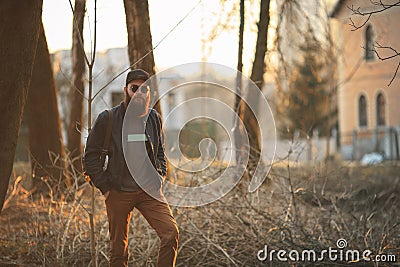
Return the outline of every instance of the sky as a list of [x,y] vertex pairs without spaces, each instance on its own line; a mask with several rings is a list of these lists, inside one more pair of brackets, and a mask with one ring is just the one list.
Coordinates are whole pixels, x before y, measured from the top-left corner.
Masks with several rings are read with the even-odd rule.
[[[237,0],[225,0],[222,6],[219,0],[148,0],[153,46],[159,44],[154,51],[156,69],[161,70],[178,65],[193,62],[204,61],[219,63],[236,69],[237,63],[237,55],[239,14]],[[103,51],[110,48],[123,47],[127,46],[127,33],[123,0],[97,0],[97,51]],[[44,0],[42,17],[48,44],[50,52],[71,48],[72,26],[72,11],[68,0]],[[257,28],[256,24],[259,18],[259,0],[249,0],[244,2],[246,11],[245,20],[244,44],[243,57],[243,73],[249,77],[254,55]],[[84,26],[84,39],[86,52],[90,52],[94,27],[94,0],[87,0],[87,11]],[[218,24],[231,26],[218,32],[217,37],[211,42],[204,44],[203,40],[207,40],[213,28]],[[188,15],[172,32],[168,34],[186,15]],[[272,28],[269,33],[272,34],[275,22],[271,19]],[[275,1],[271,1],[271,10],[275,9]],[[331,4],[337,0],[324,0]],[[269,47],[273,46],[271,35]],[[227,17],[227,13],[233,13],[232,17]],[[73,6],[75,0],[71,0]],[[230,12],[235,7],[237,8]],[[166,39],[162,40],[167,35]]]
[[[218,1],[212,0],[167,0],[148,0],[153,41],[153,47],[161,41],[154,52],[157,69],[162,69],[185,63],[201,61],[206,58],[207,61],[223,64],[236,69],[237,59],[238,28],[234,27],[221,33],[212,44],[205,47],[202,46],[202,39],[207,38],[212,28],[218,23],[219,13],[222,12]],[[97,51],[102,51],[111,48],[127,46],[127,37],[125,15],[123,1],[97,0]],[[43,22],[50,52],[71,48],[72,24],[72,12],[68,0],[44,0],[43,9]],[[258,20],[258,10],[255,9],[257,1],[252,1],[252,6],[247,2],[247,23],[249,31],[245,36],[244,58],[249,59],[244,61],[245,69],[250,66],[256,38],[255,31],[251,31],[252,23]],[[84,24],[84,34],[85,50],[90,53],[94,26],[94,0],[87,0],[87,12]],[[162,41],[163,37],[189,12],[191,13]],[[238,25],[238,15],[231,18],[230,25]],[[227,1],[226,10],[231,10],[235,1]],[[226,18],[222,18],[222,22],[226,22]],[[74,4],[74,0],[70,1]]]

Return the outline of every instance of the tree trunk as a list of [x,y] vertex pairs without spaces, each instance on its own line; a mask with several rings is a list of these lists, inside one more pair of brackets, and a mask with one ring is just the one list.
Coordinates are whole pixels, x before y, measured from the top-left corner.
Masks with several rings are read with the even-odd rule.
[[[39,36],[35,59],[25,112],[29,129],[29,147],[31,153],[32,171],[36,176],[49,176],[57,183],[62,177],[65,165],[65,153],[62,141],[61,128],[57,100],[57,95],[49,53],[46,39],[42,23],[40,26]],[[54,153],[51,157],[49,153]]]
[[68,141],[67,145],[69,156],[73,162],[74,168],[78,171],[82,171],[81,160],[82,150],[81,135],[83,123],[83,108],[84,100],[85,74],[85,60],[84,41],[82,37],[86,4],[86,0],[75,0],[74,16],[73,21],[72,52],[72,86],[70,90],[70,111],[67,134]]
[[241,165],[243,158],[242,152],[244,151],[243,142],[244,135],[242,127],[242,124],[239,123],[238,119],[240,116],[240,112],[242,89],[242,69],[243,65],[242,61],[243,53],[243,45],[244,23],[244,18],[245,20],[244,13],[244,0],[240,0],[240,19],[239,32],[238,55],[237,73],[236,80],[236,85],[235,108],[235,112],[238,116],[235,116],[234,132],[235,150],[236,165]]
[[[152,38],[150,28],[150,21],[148,5],[148,0],[143,0],[139,1],[133,0],[124,0],[128,37],[128,51],[130,63],[131,65],[138,61],[140,61],[131,68],[140,68],[146,71],[151,75],[155,74],[155,66],[154,55],[152,51],[153,48],[152,43]],[[153,99],[158,99],[158,93],[157,84],[151,83],[151,94]],[[161,110],[159,101],[153,106],[161,115]],[[146,58],[142,58],[147,54]]]
[[[264,81],[263,77],[265,69],[265,56],[267,49],[267,35],[270,18],[269,14],[270,0],[261,0],[260,7],[260,18],[258,24],[258,32],[256,44],[255,58],[253,64],[251,79],[262,91]],[[248,105],[244,104],[241,107],[242,110],[241,117],[244,122],[247,132],[249,136],[250,154],[249,164],[248,168],[251,175],[260,158],[260,130],[255,115]],[[258,111],[258,99],[257,95],[245,95],[247,102],[253,109],[256,114]]]
[[0,193],[0,213],[3,206],[13,165],[14,155],[24,108],[30,83],[38,39],[41,20],[42,6],[42,0],[33,1],[31,0],[1,0],[0,5],[0,57],[3,61],[0,65],[0,121],[1,125],[0,130]]

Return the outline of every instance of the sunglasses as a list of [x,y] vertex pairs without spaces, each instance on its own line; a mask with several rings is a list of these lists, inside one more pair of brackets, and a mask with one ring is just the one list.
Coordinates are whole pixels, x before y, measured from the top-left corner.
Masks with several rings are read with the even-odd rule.
[[146,93],[150,90],[149,89],[147,85],[145,86],[131,85],[129,88],[132,92],[136,93],[136,92],[139,88],[140,86],[141,90],[140,91],[145,94]]

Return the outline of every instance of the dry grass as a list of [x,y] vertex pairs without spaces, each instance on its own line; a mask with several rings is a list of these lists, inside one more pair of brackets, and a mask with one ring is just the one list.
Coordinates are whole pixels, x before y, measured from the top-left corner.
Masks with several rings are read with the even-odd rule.
[[[340,163],[332,163],[328,166],[321,164],[306,166],[293,166],[283,163],[274,167],[270,175],[270,184],[265,183],[256,193],[250,194],[242,188],[247,188],[245,181],[220,200],[202,207],[184,208],[172,208],[180,229],[180,242],[177,266],[288,266],[288,264],[261,262],[257,259],[256,253],[266,245],[272,249],[298,250],[311,249],[318,251],[336,246],[337,239],[342,238],[347,240],[349,249],[370,250],[376,253],[395,254],[399,260],[400,236],[399,232],[400,214],[400,168],[392,164],[370,167],[347,166]],[[82,182],[82,177],[75,177],[75,184],[71,190],[54,191],[43,195],[33,194],[23,188],[27,183],[26,169],[19,167],[15,170],[15,175],[9,191],[8,200],[0,218],[0,266],[88,266],[90,262],[90,248],[88,214],[90,194],[88,185]],[[130,229],[130,266],[155,266],[159,241],[155,233],[135,210]],[[108,252],[108,226],[103,199],[99,194],[97,198],[96,228],[99,266],[107,266]],[[346,262],[325,262],[319,265],[347,265]],[[295,265],[301,266],[311,264],[302,262]],[[391,266],[381,262],[378,266]],[[352,267],[358,263],[351,263]],[[365,262],[358,265],[365,266]]]

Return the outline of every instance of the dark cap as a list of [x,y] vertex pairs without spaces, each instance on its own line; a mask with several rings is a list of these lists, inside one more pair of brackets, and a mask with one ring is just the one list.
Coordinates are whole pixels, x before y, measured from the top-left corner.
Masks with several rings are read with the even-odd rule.
[[126,85],[128,85],[131,81],[136,80],[142,80],[147,81],[145,80],[149,79],[149,73],[141,69],[133,69],[135,70],[131,70],[127,75],[126,80]]

